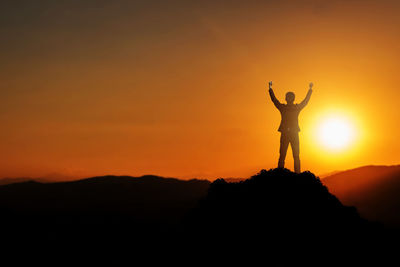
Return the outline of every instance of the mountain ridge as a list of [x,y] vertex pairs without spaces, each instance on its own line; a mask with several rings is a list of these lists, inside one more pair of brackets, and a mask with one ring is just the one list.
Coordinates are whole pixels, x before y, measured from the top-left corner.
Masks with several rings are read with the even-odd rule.
[[[130,261],[146,252],[152,255],[193,255],[201,259],[215,254],[226,260],[224,251],[240,251],[240,255],[247,259],[256,252],[260,259],[280,262],[298,258],[294,255],[313,256],[338,248],[336,244],[340,244],[340,251],[334,253],[342,257],[342,251],[349,251],[355,246],[362,248],[364,253],[383,243],[388,235],[382,225],[363,219],[354,207],[343,205],[313,173],[307,172],[297,174],[285,169],[264,170],[243,181],[231,183],[219,178],[212,183],[206,180],[192,180],[188,181],[150,176],[140,179],[132,179],[128,176],[104,176],[69,182],[47,183],[29,182],[0,186],[0,227],[6,230],[2,241],[15,247],[23,244],[31,248],[38,248],[39,255],[44,250],[55,252],[48,254],[56,259],[58,251],[68,251],[68,260],[75,261],[82,255],[91,262],[95,259],[101,262],[108,256],[111,261],[116,259],[116,255],[125,255],[124,261]],[[310,255],[310,247],[304,245],[305,240],[315,245]],[[69,253],[71,248],[84,252],[79,255]],[[354,259],[359,260],[360,255],[351,252]],[[203,254],[206,247],[211,253]]]
[[321,180],[329,189],[335,195],[346,205],[356,206],[362,216],[370,220],[383,222],[386,225],[391,227],[400,228],[400,216],[398,212],[400,209],[400,198],[398,194],[400,191],[400,165],[392,165],[388,166],[382,165],[368,165],[338,173]]
[[155,179],[159,178],[169,180],[190,181],[194,180],[201,181],[207,181],[211,182],[210,180],[206,179],[193,178],[189,179],[183,179],[172,177],[166,177],[157,175],[147,174],[139,176],[119,175],[115,175],[109,174],[111,175],[106,175],[96,176],[84,178],[79,178],[71,180],[59,180],[61,181],[56,180],[56,181],[49,179],[42,178],[20,177],[10,178],[6,177],[4,178],[0,178],[0,186],[11,184],[33,181],[40,183],[47,183],[51,184],[56,183],[64,183],[75,182],[85,180],[98,179],[107,178],[107,177],[111,179],[113,178],[132,179]]

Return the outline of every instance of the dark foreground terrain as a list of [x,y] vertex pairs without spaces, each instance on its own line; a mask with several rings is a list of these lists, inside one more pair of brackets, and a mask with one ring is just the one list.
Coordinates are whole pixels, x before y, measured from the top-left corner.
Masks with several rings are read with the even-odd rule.
[[381,222],[387,227],[396,229],[400,229],[400,166],[366,166],[337,173],[322,179],[323,183],[328,187],[331,193],[338,197],[343,204],[357,207],[360,215],[367,219]]
[[221,179],[211,183],[198,180],[184,181],[148,176],[139,178],[121,177],[100,177],[71,182],[45,184],[33,182],[6,185],[0,187],[0,204],[3,247],[3,259],[27,263],[39,262],[53,264],[81,264],[92,265],[101,263],[135,265],[144,260],[149,264],[155,262],[192,264],[201,262],[209,264],[212,258],[224,263],[260,263],[273,266],[290,266],[301,263],[322,266],[333,264],[342,264],[346,257],[346,263],[353,264],[376,263],[382,265],[393,258],[393,253],[397,248],[397,232],[385,229],[381,224],[362,219],[354,207],[345,206],[310,172],[296,174],[289,171],[277,170],[263,171],[248,179],[237,183],[229,183]]

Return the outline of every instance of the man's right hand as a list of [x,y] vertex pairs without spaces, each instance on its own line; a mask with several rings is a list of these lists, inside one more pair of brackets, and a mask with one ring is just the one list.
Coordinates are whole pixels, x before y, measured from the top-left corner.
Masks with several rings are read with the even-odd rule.
[[269,90],[272,90],[272,81],[270,81],[269,84]]

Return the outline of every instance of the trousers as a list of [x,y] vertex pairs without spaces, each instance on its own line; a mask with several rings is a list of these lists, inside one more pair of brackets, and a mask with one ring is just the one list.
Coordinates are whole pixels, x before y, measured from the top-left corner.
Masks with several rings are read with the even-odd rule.
[[294,170],[296,173],[300,173],[300,164],[299,151],[300,153],[299,146],[299,136],[297,131],[293,132],[281,132],[280,145],[280,154],[278,164],[278,168],[284,168],[287,151],[289,144],[291,145],[294,162]]

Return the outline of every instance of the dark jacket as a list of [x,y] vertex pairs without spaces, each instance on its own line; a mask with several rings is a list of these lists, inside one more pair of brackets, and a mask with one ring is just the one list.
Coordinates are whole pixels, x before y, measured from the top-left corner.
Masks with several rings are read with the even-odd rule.
[[288,132],[299,132],[300,128],[298,122],[298,116],[300,112],[307,104],[310,99],[312,91],[311,88],[308,92],[307,95],[303,101],[301,103],[297,104],[283,104],[279,102],[277,98],[276,98],[272,89],[270,89],[269,92],[272,101],[279,111],[280,111],[281,115],[281,123],[279,127],[278,131],[287,133]]

